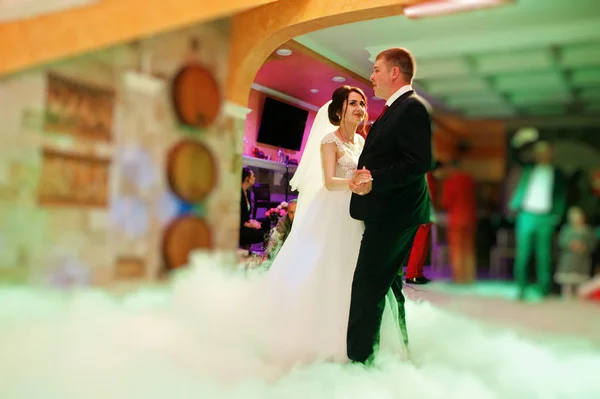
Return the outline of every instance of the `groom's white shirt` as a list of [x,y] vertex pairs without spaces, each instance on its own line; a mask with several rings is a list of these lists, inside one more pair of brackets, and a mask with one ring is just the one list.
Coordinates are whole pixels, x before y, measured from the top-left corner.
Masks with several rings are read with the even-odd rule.
[[388,100],[387,100],[385,105],[389,107],[393,104],[393,102],[401,96],[409,91],[413,90],[413,88],[409,85],[405,85],[398,90],[393,94],[392,94]]

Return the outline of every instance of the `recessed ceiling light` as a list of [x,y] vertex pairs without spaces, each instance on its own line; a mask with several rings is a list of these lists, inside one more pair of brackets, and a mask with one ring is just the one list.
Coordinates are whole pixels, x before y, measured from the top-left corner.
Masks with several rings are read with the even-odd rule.
[[276,53],[281,56],[288,56],[292,54],[292,50],[283,48],[281,48],[277,50]]
[[317,89],[310,89],[311,93],[317,93],[320,91]]
[[340,82],[345,82],[346,80],[347,79],[341,76],[336,76],[331,79],[335,82],[342,83]]

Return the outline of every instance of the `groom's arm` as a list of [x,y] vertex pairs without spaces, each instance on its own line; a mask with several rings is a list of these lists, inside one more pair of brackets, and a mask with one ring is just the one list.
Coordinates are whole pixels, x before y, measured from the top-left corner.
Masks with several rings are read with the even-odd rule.
[[422,179],[427,172],[431,170],[433,162],[431,143],[431,123],[429,115],[424,105],[416,99],[407,99],[411,104],[407,105],[405,115],[398,117],[398,131],[395,136],[399,146],[402,150],[402,157],[389,167],[371,170],[373,192],[383,192],[410,184],[418,179]]

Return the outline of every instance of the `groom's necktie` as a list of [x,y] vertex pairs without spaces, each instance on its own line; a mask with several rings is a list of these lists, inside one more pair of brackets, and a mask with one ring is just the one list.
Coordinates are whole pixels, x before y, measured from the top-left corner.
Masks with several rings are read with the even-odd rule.
[[[385,105],[380,114],[375,121],[371,125],[371,126],[381,118],[385,113],[389,107],[388,105]],[[371,134],[371,130],[369,128],[367,136]]]
[[376,120],[376,121],[380,119],[385,113],[389,107],[388,105],[385,105],[382,111]]

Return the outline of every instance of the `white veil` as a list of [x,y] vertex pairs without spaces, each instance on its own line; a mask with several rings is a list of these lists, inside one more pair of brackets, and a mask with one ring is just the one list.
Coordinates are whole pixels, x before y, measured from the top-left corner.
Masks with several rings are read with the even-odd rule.
[[329,121],[328,114],[328,109],[331,99],[320,108],[315,118],[303,153],[297,169],[289,183],[292,189],[299,191],[298,203],[293,223],[297,224],[299,220],[303,218],[305,211],[319,189],[324,186],[321,158],[320,151],[322,139],[328,134],[338,129]]

